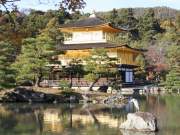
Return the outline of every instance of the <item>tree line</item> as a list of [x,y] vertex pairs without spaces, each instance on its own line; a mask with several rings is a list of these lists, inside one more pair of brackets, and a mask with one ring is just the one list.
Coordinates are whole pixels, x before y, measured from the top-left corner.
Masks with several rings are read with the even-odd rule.
[[[63,41],[62,33],[58,29],[59,25],[71,22],[88,17],[90,13],[82,13],[76,10],[82,8],[77,6],[73,8],[64,1],[65,5],[61,4],[60,10],[50,10],[46,12],[33,10],[27,10],[23,12],[18,11],[16,8],[10,12],[4,11],[0,11],[0,48],[1,46],[0,55],[0,87],[6,87],[25,80],[31,80],[34,84],[38,85],[41,80],[51,69],[45,65],[53,62],[51,56],[61,53],[56,48],[56,44]],[[117,35],[120,40],[132,47],[144,49],[148,51],[143,55],[141,55],[136,58],[136,62],[141,65],[136,71],[136,78],[147,79],[153,82],[164,84],[169,89],[177,89],[180,85],[180,63],[179,58],[180,54],[180,39],[179,35],[180,31],[180,15],[179,11],[167,8],[159,8],[159,12],[157,14],[157,8],[151,8],[143,9],[142,16],[138,13],[140,10],[130,8],[128,9],[114,9],[108,12],[99,12],[96,14],[116,27],[124,28],[128,30],[127,34],[122,36],[121,34]],[[94,81],[99,77],[90,75],[86,78],[95,78]],[[72,9],[74,12],[70,13],[66,10]],[[84,6],[85,2],[81,5]],[[65,6],[65,9],[61,8]],[[14,22],[12,24],[12,18]]]

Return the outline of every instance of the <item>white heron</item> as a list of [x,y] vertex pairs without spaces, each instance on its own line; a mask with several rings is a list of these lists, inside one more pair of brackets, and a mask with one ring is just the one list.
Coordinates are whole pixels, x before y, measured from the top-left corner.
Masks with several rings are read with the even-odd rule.
[[135,109],[138,113],[139,109],[139,104],[137,100],[133,98],[128,102],[135,104],[134,105]]

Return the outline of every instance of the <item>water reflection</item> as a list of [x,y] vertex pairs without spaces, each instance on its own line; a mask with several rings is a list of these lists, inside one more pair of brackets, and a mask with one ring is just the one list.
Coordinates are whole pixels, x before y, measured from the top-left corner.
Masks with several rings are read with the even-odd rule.
[[126,119],[126,115],[125,114],[118,117],[117,117],[114,115],[110,114],[110,112],[114,111],[115,108],[113,108],[109,109],[108,107],[101,105],[96,105],[94,108],[94,105],[89,105],[87,106],[79,106],[69,107],[67,111],[65,112],[64,112],[60,109],[48,109],[44,110],[44,124],[45,128],[44,132],[48,132],[47,131],[55,133],[63,133],[67,131],[64,131],[68,128],[72,130],[80,130],[83,128],[85,129],[93,126],[94,128],[99,129],[103,128],[105,126],[110,128],[114,128],[118,129],[118,125]]
[[170,96],[164,97],[152,96],[148,96],[144,100],[140,100],[140,104],[141,110],[148,111],[155,114],[158,118],[158,122],[160,131],[156,133],[137,133],[129,131],[119,130],[119,124],[126,120],[126,116],[128,112],[133,112],[133,106],[130,104],[123,107],[114,107],[102,105],[87,105],[85,106],[81,105],[63,104],[59,105],[43,104],[36,104],[32,105],[26,104],[0,104],[0,134],[7,135],[11,134],[16,135],[62,135],[60,134],[67,135],[97,135],[95,134],[102,135],[161,135],[179,135],[180,133],[180,99],[179,97],[174,97]]

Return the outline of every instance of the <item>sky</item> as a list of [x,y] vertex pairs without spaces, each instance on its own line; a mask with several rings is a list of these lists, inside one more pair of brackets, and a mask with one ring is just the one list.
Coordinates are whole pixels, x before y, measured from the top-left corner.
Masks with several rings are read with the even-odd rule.
[[[119,8],[123,8],[146,7],[150,7],[165,6],[173,8],[178,9],[180,10],[180,0],[84,0],[86,1],[86,5],[85,9],[81,10],[84,12],[92,12],[93,10],[98,11],[108,11],[113,9],[114,8],[118,9]],[[21,0],[20,2],[16,2],[19,8],[22,9],[30,8],[35,9],[41,10],[45,11],[49,9],[58,9],[57,5],[56,7],[55,5],[61,0],[40,0],[44,3],[39,3],[39,0]]]

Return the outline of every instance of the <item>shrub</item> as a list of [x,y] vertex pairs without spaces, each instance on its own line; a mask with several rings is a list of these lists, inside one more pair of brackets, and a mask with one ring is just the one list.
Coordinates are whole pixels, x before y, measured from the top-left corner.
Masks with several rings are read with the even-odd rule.
[[70,90],[70,86],[69,82],[65,80],[61,80],[59,83],[59,89],[62,90]]

